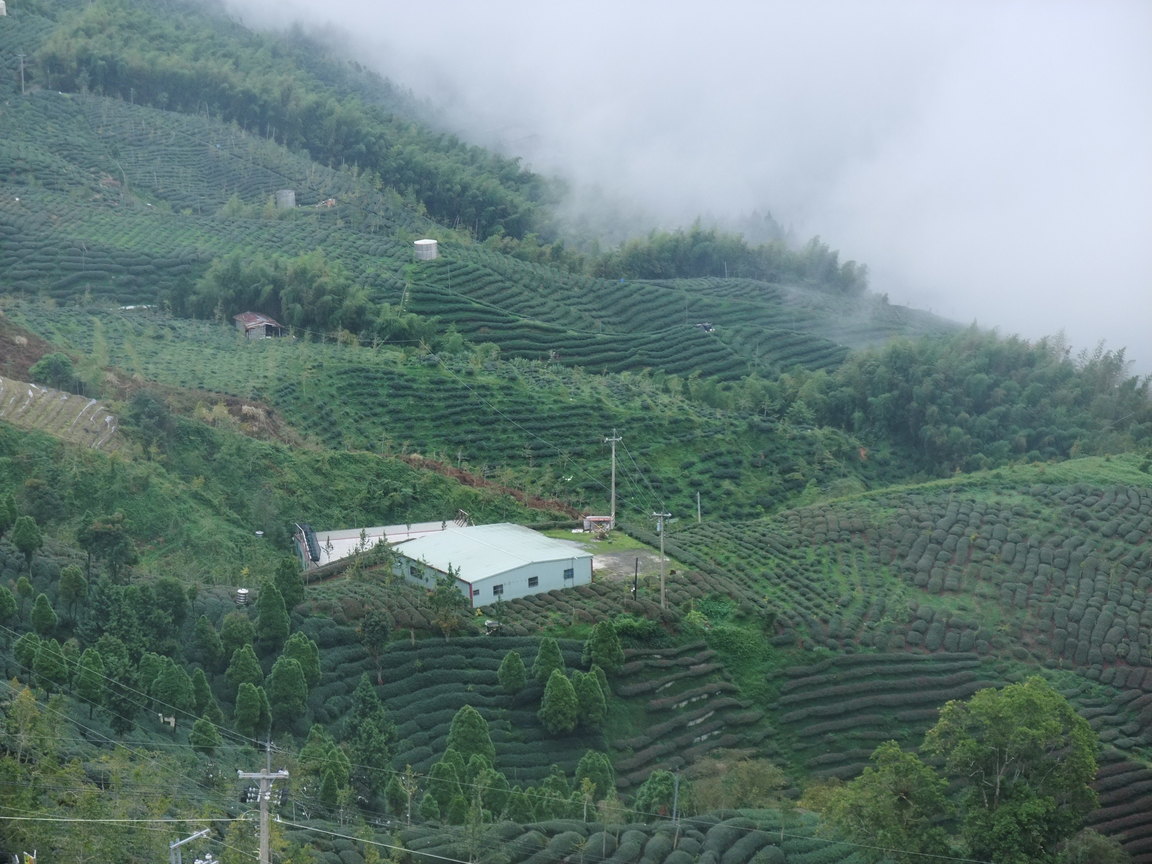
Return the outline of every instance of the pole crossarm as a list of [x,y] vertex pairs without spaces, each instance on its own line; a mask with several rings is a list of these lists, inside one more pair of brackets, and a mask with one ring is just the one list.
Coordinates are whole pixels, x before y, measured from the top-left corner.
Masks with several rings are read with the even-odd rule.
[[259,784],[260,828],[260,839],[259,860],[260,864],[270,864],[269,802],[271,795],[271,784],[277,780],[286,780],[289,776],[289,772],[283,768],[275,772],[270,770],[254,772],[237,771],[239,779],[257,780]]

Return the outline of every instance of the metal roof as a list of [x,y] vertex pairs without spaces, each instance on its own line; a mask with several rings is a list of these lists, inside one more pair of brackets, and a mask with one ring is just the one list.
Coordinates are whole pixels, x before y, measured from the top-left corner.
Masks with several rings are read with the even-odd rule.
[[398,525],[343,529],[315,532],[321,556],[321,563],[326,564],[349,556],[355,553],[361,545],[369,549],[383,541],[392,544],[405,541],[432,532],[441,532],[449,523],[441,521]]
[[274,319],[262,313],[250,312],[244,312],[233,316],[233,320],[238,322],[246,329],[251,329],[261,326],[270,326],[283,329],[281,325]]
[[451,566],[462,581],[474,583],[506,571],[531,564],[561,560],[593,557],[580,544],[551,538],[523,526],[507,523],[462,527],[449,523],[445,529],[394,544],[396,551],[410,559],[420,561],[441,572],[446,572]]

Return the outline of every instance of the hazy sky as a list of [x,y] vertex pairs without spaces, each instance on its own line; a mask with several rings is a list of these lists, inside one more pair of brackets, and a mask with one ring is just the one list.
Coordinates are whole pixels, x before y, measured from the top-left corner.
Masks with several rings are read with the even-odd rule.
[[818,234],[842,255],[869,265],[873,290],[955,319],[1033,338],[1062,331],[1076,348],[1126,346],[1136,372],[1152,373],[1152,0],[692,0],[618,0],[398,3],[387,0],[231,0],[249,23],[330,23],[348,33],[349,53],[439,107],[472,139],[522,156],[529,167],[595,185],[651,210],[664,228],[689,224],[696,215],[732,218],[767,209],[802,240]]

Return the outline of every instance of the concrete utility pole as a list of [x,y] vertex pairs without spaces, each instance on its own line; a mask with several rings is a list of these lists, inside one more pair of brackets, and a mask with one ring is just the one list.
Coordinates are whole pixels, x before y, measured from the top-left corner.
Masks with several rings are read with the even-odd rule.
[[21,94],[25,95],[25,78],[24,69],[25,67],[24,62],[25,54],[19,52],[18,56],[20,62],[19,66],[20,70]]
[[212,830],[209,828],[205,828],[184,839],[173,842],[169,844],[170,852],[170,864],[182,864],[182,855],[179,847],[192,841],[208,834]]
[[[271,796],[271,785],[275,780],[288,778],[289,774],[287,770],[282,769],[273,773],[270,769],[262,772],[237,772],[240,779],[248,779],[260,781],[258,796],[260,807],[260,837],[259,860],[260,864],[271,864],[270,855],[270,841],[269,804]],[[268,758],[269,764],[271,757],[269,744]]]
[[604,439],[605,443],[611,443],[611,482],[610,505],[610,530],[615,530],[616,508],[616,443],[622,440],[614,428],[612,436]]
[[652,514],[657,520],[657,529],[660,536],[660,605],[661,609],[666,608],[665,553],[665,547],[664,534],[665,520],[671,516],[671,513],[661,512]]

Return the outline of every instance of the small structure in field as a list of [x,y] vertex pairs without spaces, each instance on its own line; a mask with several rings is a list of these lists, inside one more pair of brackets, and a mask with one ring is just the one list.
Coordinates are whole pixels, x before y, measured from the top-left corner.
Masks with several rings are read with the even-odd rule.
[[247,339],[273,338],[282,336],[284,329],[275,319],[261,313],[249,312],[243,312],[232,317],[238,329],[242,331]]
[[601,535],[609,533],[614,527],[614,520],[612,516],[586,515],[582,517],[583,532]]
[[296,197],[295,190],[291,189],[282,189],[276,191],[274,195],[275,205],[277,209],[294,209],[296,206]]
[[438,256],[438,242],[433,239],[421,239],[414,242],[415,256],[416,260],[435,260]]

